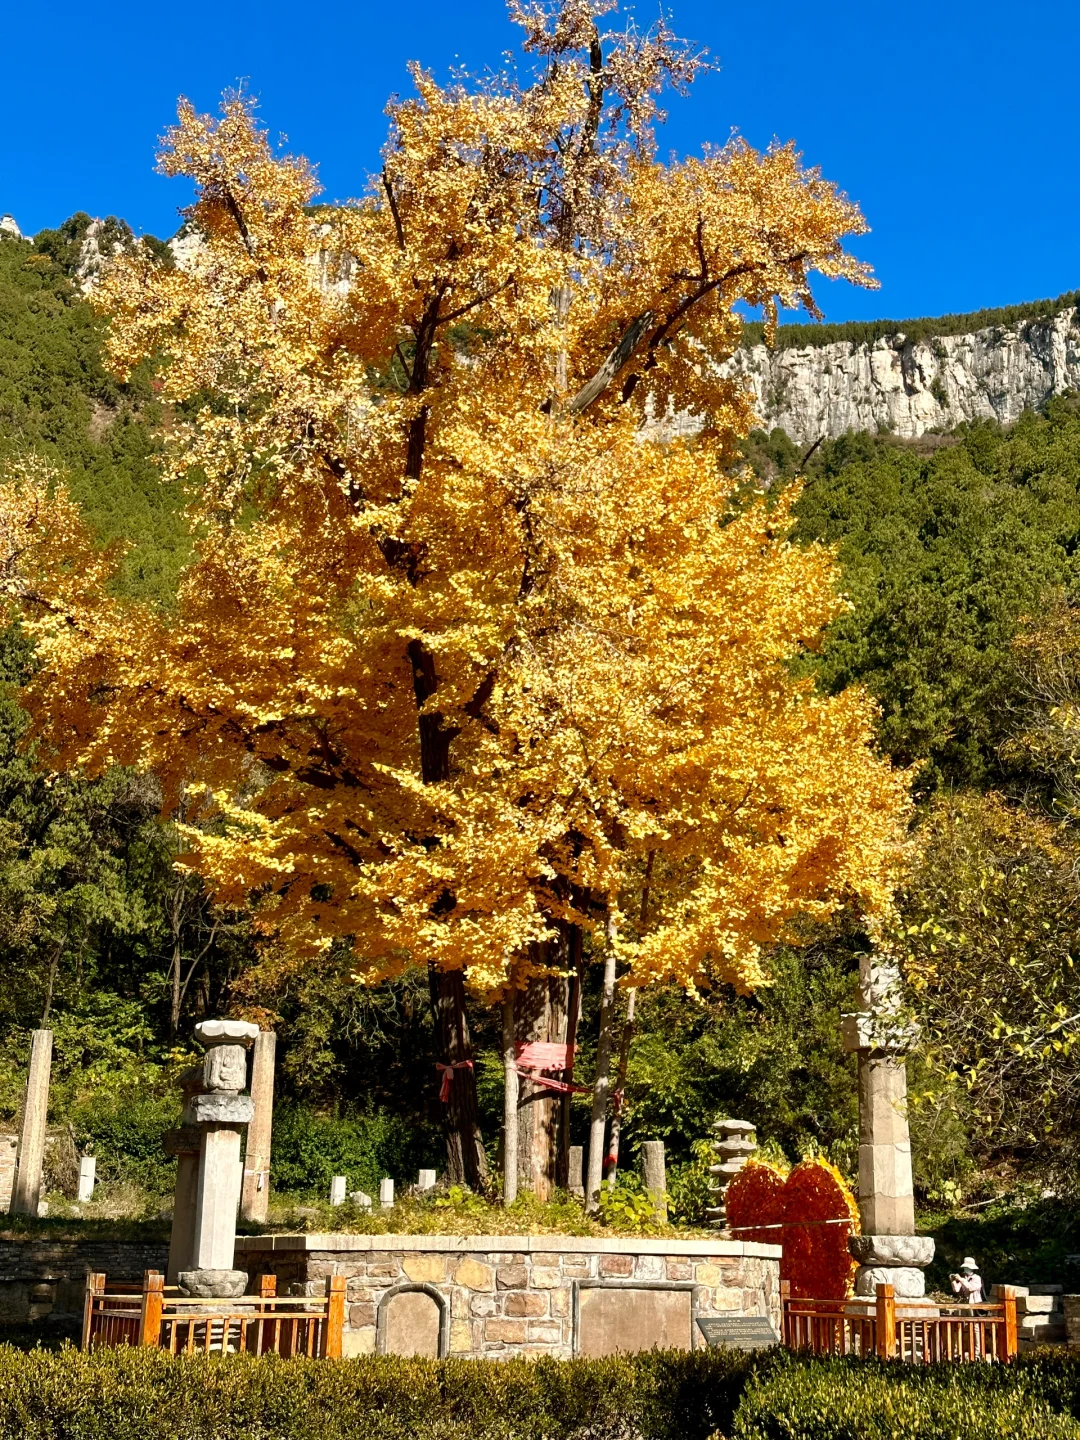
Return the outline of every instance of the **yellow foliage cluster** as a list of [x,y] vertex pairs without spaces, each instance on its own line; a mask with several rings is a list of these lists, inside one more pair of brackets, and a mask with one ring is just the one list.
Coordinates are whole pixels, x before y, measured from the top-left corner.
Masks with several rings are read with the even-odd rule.
[[[118,374],[154,356],[167,405],[166,472],[185,487],[196,550],[172,613],[155,613],[109,591],[108,567],[55,478],[30,465],[9,476],[0,498],[2,579],[33,631],[42,665],[27,698],[57,761],[97,770],[119,761],[159,773],[166,798],[202,797],[189,859],[228,904],[261,895],[263,924],[300,958],[346,941],[369,978],[432,961],[490,995],[539,964],[555,924],[608,925],[636,982],[758,984],[761,950],[803,916],[819,919],[852,902],[872,921],[888,912],[905,825],[905,781],[872,751],[872,706],[861,692],[819,695],[791,667],[840,608],[832,555],[788,543],[790,502],[732,504],[731,442],[753,422],[750,396],[715,370],[739,339],[735,302],[809,304],[808,273],[864,279],[841,239],[864,228],[857,210],[786,146],[760,154],[741,142],[681,164],[656,161],[650,135],[659,82],[686,79],[695,62],[661,38],[623,37],[604,61],[591,9],[570,0],[551,11],[520,7],[529,49],[543,60],[536,83],[445,87],[416,71],[415,97],[395,105],[383,172],[356,205],[321,207],[307,162],[275,153],[244,100],[228,100],[216,121],[182,104],[161,163],[198,186],[187,222],[200,241],[183,268],[164,268],[142,252],[118,259],[97,292]],[[649,418],[692,407],[706,426],[695,440],[663,443]],[[647,925],[622,922],[635,914],[647,857],[654,855]]]

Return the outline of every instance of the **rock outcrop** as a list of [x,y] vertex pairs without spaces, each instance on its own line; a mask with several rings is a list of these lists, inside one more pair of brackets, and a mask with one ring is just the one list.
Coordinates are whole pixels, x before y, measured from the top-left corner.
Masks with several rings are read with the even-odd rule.
[[[1027,408],[1038,408],[1054,395],[1080,386],[1080,310],[1070,307],[1049,318],[1028,319],[1018,324],[910,341],[901,332],[869,343],[842,342],[816,347],[773,349],[758,345],[740,350],[723,368],[725,374],[743,376],[753,388],[763,429],[782,428],[799,444],[838,436],[848,430],[889,431],[905,439],[983,417],[1010,424]],[[678,428],[694,429],[692,417],[684,416]]]

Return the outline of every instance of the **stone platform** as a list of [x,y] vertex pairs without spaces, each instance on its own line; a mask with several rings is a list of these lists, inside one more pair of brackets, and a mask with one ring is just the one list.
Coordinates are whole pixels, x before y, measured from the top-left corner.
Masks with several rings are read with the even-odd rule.
[[660,1348],[697,1348],[705,1344],[695,1322],[699,1315],[767,1315],[780,1331],[779,1246],[719,1239],[688,1240],[537,1236],[441,1236],[310,1234],[236,1238],[235,1266],[248,1270],[253,1288],[257,1274],[275,1273],[280,1293],[321,1293],[327,1275],[348,1277],[344,1355],[379,1353],[500,1358],[534,1354],[565,1358]]

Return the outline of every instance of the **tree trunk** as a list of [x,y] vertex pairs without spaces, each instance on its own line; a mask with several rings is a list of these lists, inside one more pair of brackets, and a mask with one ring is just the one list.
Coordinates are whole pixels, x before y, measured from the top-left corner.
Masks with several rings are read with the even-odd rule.
[[[518,1124],[518,1148],[519,1185],[531,1191],[541,1203],[550,1200],[555,1181],[556,1143],[560,1107],[558,1093],[522,1077],[519,1081]],[[524,992],[519,992],[516,1037],[520,1042],[541,1041],[562,1042],[565,1032],[566,1010],[565,981],[562,976],[532,976]]]
[[[486,1186],[488,1176],[486,1156],[479,1127],[475,1071],[469,1063],[474,1059],[465,1011],[464,974],[459,970],[444,972],[430,967],[429,978],[443,1064],[459,1066],[450,1071],[448,1103],[444,1107],[447,1144],[447,1173],[450,1181],[479,1191]],[[441,1082],[443,1072],[438,1072]]]
[[508,1208],[517,1199],[518,1179],[518,1121],[519,1081],[516,1058],[515,1005],[516,991],[511,988],[503,1004],[502,1042],[503,1046],[504,1082],[503,1204]]
[[[570,962],[573,968],[569,983],[566,1032],[566,1043],[569,1048],[570,1060],[561,1077],[566,1084],[572,1084],[574,1075],[574,1059],[580,1015],[582,976],[582,937],[580,927],[572,926],[569,933]],[[571,1142],[571,1110],[572,1094],[566,1091],[561,1098],[559,1134],[556,1163],[556,1185],[565,1191],[569,1185],[569,1153]]]
[[593,1095],[586,1188],[586,1212],[593,1213],[597,1210],[603,1173],[604,1143],[610,1086],[611,1036],[616,976],[616,954],[614,946],[614,921],[609,915],[608,932],[608,946],[605,961]]
[[630,989],[628,993],[626,1017],[622,1035],[613,1103],[610,1139],[605,1178],[614,1183],[617,1178],[621,1133],[621,1124],[625,1101],[624,1093],[627,1076],[629,1056],[635,1027],[636,989]]

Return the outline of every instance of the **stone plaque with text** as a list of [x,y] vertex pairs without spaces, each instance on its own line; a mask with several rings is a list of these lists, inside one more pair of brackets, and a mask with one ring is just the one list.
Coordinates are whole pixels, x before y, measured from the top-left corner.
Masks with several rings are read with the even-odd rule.
[[696,1322],[709,1347],[723,1347],[749,1350],[778,1345],[780,1340],[769,1319],[763,1316],[699,1316]]

